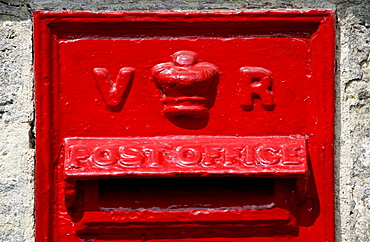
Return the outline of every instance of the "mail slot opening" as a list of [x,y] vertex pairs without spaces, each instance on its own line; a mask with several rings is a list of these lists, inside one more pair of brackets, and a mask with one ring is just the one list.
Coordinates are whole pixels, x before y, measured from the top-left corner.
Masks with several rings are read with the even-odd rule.
[[183,177],[179,178],[139,178],[105,179],[82,181],[79,186],[83,194],[81,218],[76,222],[79,237],[83,239],[118,239],[137,240],[161,239],[206,238],[217,236],[226,238],[279,235],[289,234],[294,236],[298,235],[298,228],[295,209],[290,204],[295,201],[291,198],[295,188],[295,179],[243,177]]
[[171,211],[191,209],[236,209],[255,210],[268,209],[274,207],[273,195],[273,179],[232,177],[210,177],[206,178],[198,177],[186,177],[182,178],[152,178],[146,179],[136,178],[109,180],[99,180],[99,189],[100,197],[99,206],[103,211],[114,210],[121,210],[125,211],[146,209],[151,210],[164,210]]

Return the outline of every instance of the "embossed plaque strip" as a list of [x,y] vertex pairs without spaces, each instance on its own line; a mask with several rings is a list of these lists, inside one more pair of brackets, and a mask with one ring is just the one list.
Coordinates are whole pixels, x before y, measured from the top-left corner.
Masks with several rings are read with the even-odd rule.
[[64,166],[66,178],[88,178],[105,176],[137,176],[188,175],[237,175],[252,176],[293,177],[302,176],[307,173],[307,161],[306,138],[301,136],[296,137],[290,136],[249,137],[208,136],[167,136],[163,137],[108,138],[65,138],[65,159]]

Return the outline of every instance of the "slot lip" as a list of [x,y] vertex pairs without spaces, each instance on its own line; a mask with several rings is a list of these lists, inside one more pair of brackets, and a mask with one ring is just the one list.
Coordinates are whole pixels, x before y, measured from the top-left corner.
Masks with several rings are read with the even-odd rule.
[[111,211],[85,211],[81,221],[74,223],[78,226],[86,226],[89,224],[93,225],[94,224],[115,223],[119,224],[123,223],[122,226],[126,226],[130,223],[136,224],[137,223],[164,223],[169,222],[188,223],[200,223],[205,221],[238,223],[251,222],[255,222],[259,224],[261,220],[272,221],[281,221],[281,223],[286,223],[294,218],[296,218],[286,209],[275,207],[257,210],[235,209],[193,209],[169,211],[159,210],[159,211],[147,209],[128,211],[115,210]]
[[[166,231],[175,230],[210,230],[223,228],[226,229],[243,229],[247,231],[260,230],[274,231],[274,233],[283,234],[297,234],[299,228],[296,217],[289,211],[285,209],[275,207],[270,209],[256,210],[217,210],[213,209],[199,210],[171,211],[153,211],[149,210],[131,211],[112,211],[108,212],[94,211],[85,211],[83,218],[74,224],[77,235],[80,235],[92,233],[104,236],[113,236],[117,233],[124,237],[128,233],[134,230],[144,231],[154,229]],[[276,232],[277,227],[281,228]]]

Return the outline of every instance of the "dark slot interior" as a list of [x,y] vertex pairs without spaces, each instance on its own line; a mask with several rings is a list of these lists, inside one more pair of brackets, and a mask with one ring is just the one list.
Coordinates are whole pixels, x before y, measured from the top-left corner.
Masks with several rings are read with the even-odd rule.
[[236,209],[255,210],[268,209],[274,207],[273,198],[274,179],[262,178],[222,177],[186,177],[182,178],[135,178],[99,180],[99,206],[102,211],[117,210],[121,210],[125,211],[146,209],[151,210],[164,210],[169,211],[173,210],[202,209]]
[[[82,206],[74,217],[75,222],[79,222],[77,236],[84,240],[99,240],[110,241],[114,240],[141,241],[164,239],[174,240],[192,238],[234,238],[261,237],[281,235],[297,236],[299,231],[296,216],[296,208],[289,201],[294,194],[295,179],[236,177],[179,177],[177,178],[139,178],[107,179],[84,181],[79,184],[84,198],[78,205]],[[199,211],[209,209],[203,213]],[[171,211],[163,213],[161,211]]]

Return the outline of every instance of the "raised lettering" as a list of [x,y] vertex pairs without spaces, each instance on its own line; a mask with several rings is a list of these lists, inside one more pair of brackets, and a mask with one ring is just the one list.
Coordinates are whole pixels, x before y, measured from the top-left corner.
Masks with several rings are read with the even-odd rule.
[[158,151],[158,156],[160,161],[166,162],[170,163],[175,161],[176,154],[174,153],[177,153],[173,150],[162,148],[161,147]]
[[134,68],[129,67],[125,67],[120,69],[115,81],[113,81],[107,69],[105,68],[94,68],[93,71],[97,86],[108,108],[109,109],[113,109],[121,104],[127,96],[128,92],[131,87],[133,79]]
[[270,137],[236,137],[188,136],[169,136],[164,137],[110,138],[70,138],[65,140],[65,149],[69,152],[65,152],[65,171],[67,175],[81,177],[86,171],[86,176],[117,174],[127,175],[128,169],[144,175],[175,174],[179,173],[184,174],[231,174],[250,175],[263,174],[288,174],[291,170],[292,174],[307,174],[307,150],[305,137]]
[[179,162],[181,165],[188,166],[193,166],[198,165],[202,158],[202,153],[200,148],[198,147],[179,147],[178,152]]
[[285,145],[283,149],[283,164],[286,165],[300,165],[305,158],[306,154],[304,150],[301,146],[293,146]]
[[120,159],[119,160],[119,164],[126,167],[137,167],[143,164],[146,156],[141,147],[120,147],[119,150],[119,154]]
[[69,168],[74,168],[72,169],[80,168],[84,166],[89,163],[91,156],[91,151],[89,147],[78,145],[74,145],[68,148],[70,153],[71,161]]
[[111,147],[97,147],[93,152],[93,162],[98,165],[105,166],[111,165],[115,163],[116,163],[117,157],[117,152],[115,148]]
[[154,148],[143,148],[143,152],[145,161],[144,160],[145,164],[146,164],[151,167],[158,167],[159,165],[158,156],[157,158],[156,151],[158,151]]
[[266,69],[259,67],[240,67],[241,77],[241,82],[239,88],[239,96],[243,101],[241,107],[247,111],[253,111],[254,99],[259,98],[261,101],[263,107],[268,110],[272,110],[275,105],[272,89],[272,75],[270,71]]
[[266,165],[275,165],[281,162],[282,158],[282,150],[280,146],[271,146],[261,145],[256,151],[257,158],[260,163]]
[[224,164],[225,160],[225,148],[219,147],[210,147],[207,151],[208,156],[206,160],[203,163],[204,166],[216,166],[219,164]]
[[245,156],[244,161],[244,165],[249,166],[255,166],[256,164],[256,156],[255,152],[258,147],[257,147],[253,145],[248,145],[243,149],[243,153]]
[[245,151],[244,147],[240,147],[231,146],[227,147],[227,153],[226,160],[224,166],[230,166],[228,167],[237,166],[244,163],[245,158]]

